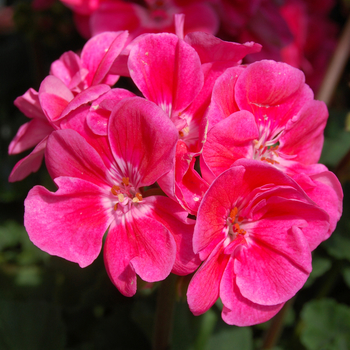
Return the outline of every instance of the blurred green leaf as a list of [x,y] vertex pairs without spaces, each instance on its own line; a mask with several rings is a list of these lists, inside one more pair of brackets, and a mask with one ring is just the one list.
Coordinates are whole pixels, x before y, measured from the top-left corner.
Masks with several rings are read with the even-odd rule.
[[304,288],[306,288],[312,285],[312,284],[317,278],[321,276],[330,269],[331,265],[331,261],[329,259],[325,258],[315,257],[312,262],[312,271],[309,277],[304,286]]
[[348,236],[343,231],[337,230],[336,230],[328,240],[323,243],[323,245],[327,251],[330,255],[337,259],[346,259],[350,262],[350,237],[346,237]]
[[343,277],[345,282],[349,289],[350,287],[350,267],[346,268],[343,271]]
[[0,349],[5,350],[63,350],[65,345],[65,327],[60,314],[60,310],[58,306],[42,302],[25,302],[5,300],[0,300]]
[[253,350],[253,336],[252,331],[250,327],[238,328],[240,327],[230,327],[232,328],[222,330],[217,333],[213,334],[208,343],[206,350],[223,350],[230,349],[249,350]]
[[332,167],[335,167],[346,154],[350,147],[350,133],[345,130],[343,130],[338,133],[337,138],[332,139],[330,138],[325,138],[323,149],[320,161],[322,163]]
[[301,313],[301,318],[304,325],[301,332],[301,343],[309,350],[346,350],[350,348],[350,309],[348,306],[338,303],[332,299],[325,299],[308,302],[304,307]]

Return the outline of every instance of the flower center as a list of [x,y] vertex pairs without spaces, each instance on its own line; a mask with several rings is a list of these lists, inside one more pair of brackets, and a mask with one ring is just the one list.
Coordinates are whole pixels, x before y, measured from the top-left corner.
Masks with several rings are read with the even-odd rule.
[[229,229],[228,234],[230,236],[234,239],[239,235],[245,235],[246,231],[240,227],[241,222],[243,221],[243,217],[237,215],[238,213],[238,209],[239,208],[235,207],[231,210],[229,217],[227,219],[227,224]]
[[115,185],[111,188],[111,192],[113,196],[115,196],[117,200],[113,208],[116,212],[119,209],[125,213],[129,210],[132,204],[138,203],[142,201],[142,197],[141,193],[136,190],[129,182],[129,177],[123,177],[121,182],[119,185]]

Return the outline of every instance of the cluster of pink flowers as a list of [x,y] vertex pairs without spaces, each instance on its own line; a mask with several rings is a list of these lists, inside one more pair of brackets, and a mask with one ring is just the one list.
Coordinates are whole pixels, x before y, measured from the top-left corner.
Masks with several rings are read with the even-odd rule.
[[[223,303],[222,318],[229,324],[244,326],[266,321],[278,312],[286,301],[302,287],[311,272],[311,252],[333,232],[342,210],[342,189],[335,175],[318,163],[323,143],[323,132],[328,115],[325,103],[315,100],[311,89],[307,86],[302,72],[284,63],[267,60],[241,66],[241,61],[246,55],[260,51],[261,45],[250,42],[242,44],[223,41],[208,33],[194,32],[184,35],[183,17],[177,15],[175,33],[143,34],[130,44],[127,31],[105,32],[95,36],[87,42],[79,56],[69,51],[52,64],[50,75],[43,80],[38,92],[30,89],[15,101],[16,106],[31,120],[20,128],[9,148],[10,155],[35,147],[31,153],[16,164],[10,176],[10,181],[18,181],[38,169],[44,156],[47,168],[59,190],[53,193],[41,186],[35,186],[26,197],[24,223],[30,238],[39,248],[85,267],[93,262],[101,251],[104,234],[108,231],[103,250],[106,268],[111,280],[124,296],[133,296],[137,288],[137,275],[146,282],[162,281],[171,273],[183,276],[195,272],[188,287],[187,297],[190,309],[196,315],[206,312],[220,296]],[[126,72],[140,91],[138,95],[121,88],[112,88],[119,78],[116,72]]]
[[128,30],[130,34],[129,41],[143,33],[175,32],[174,14],[181,13],[186,15],[186,21],[184,29],[185,34],[195,31],[203,31],[226,40],[241,42],[254,41],[263,45],[261,52],[256,55],[248,55],[247,61],[251,62],[263,59],[271,59],[285,62],[304,71],[308,84],[316,91],[319,87],[329,59],[335,47],[336,41],[337,27],[335,23],[331,22],[328,16],[335,4],[335,0],[288,0],[284,1],[256,0],[247,1],[241,0],[208,0],[204,1],[194,0],[145,0],[141,1],[115,0],[61,0],[63,4],[72,9],[77,29],[86,39],[105,31],[115,31]]

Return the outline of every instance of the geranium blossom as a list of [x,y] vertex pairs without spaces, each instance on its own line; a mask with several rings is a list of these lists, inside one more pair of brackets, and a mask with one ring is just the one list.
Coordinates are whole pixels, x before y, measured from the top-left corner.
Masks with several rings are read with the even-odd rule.
[[[312,91],[305,83],[303,72],[286,64],[272,61],[259,61],[246,67],[237,67],[229,69],[217,80],[213,92],[211,108],[208,116],[210,125],[206,143],[203,148],[201,169],[205,179],[210,183],[217,176],[232,166],[237,159],[246,158],[258,160],[269,164],[295,178],[314,201],[330,214],[331,225],[329,234],[333,231],[342,211],[342,193],[340,184],[336,177],[323,166],[317,164],[321,153],[323,142],[323,132],[328,116],[327,108],[323,102],[314,100]],[[313,180],[306,181],[307,176],[317,178],[316,185]],[[315,192],[313,187],[318,185],[319,191]],[[301,182],[301,174],[305,175]],[[326,198],[332,198],[329,202]]]
[[208,34],[200,32],[191,33],[183,37],[183,32],[181,28],[181,18],[177,17],[179,21],[178,25],[177,36],[173,34],[152,34],[146,35],[131,49],[128,64],[131,77],[146,98],[158,104],[169,116],[179,131],[179,140],[177,146],[175,168],[164,178],[160,179],[159,183],[163,190],[171,197],[178,200],[190,213],[195,214],[201,199],[207,188],[206,182],[202,180],[194,168],[195,158],[202,150],[207,128],[206,110],[209,105],[212,89],[216,80],[228,67],[237,66],[247,53],[260,51],[260,45],[253,43],[240,44],[225,42]]
[[292,297],[302,287],[311,271],[311,251],[327,237],[329,226],[328,214],[317,206],[291,178],[268,164],[254,160],[241,159],[214,181],[205,195],[199,209],[194,234],[194,248],[204,262],[191,280],[187,294],[189,306],[193,313],[197,315],[207,311],[220,296],[224,305],[222,316],[225,322],[236,325],[245,326],[266,321],[278,312],[285,302]]
[[[33,243],[51,254],[60,256],[77,263],[82,267],[89,265],[98,255],[101,249],[103,235],[109,230],[105,244],[104,255],[106,267],[112,281],[125,296],[132,296],[136,291],[136,274],[146,281],[152,282],[164,279],[172,271],[178,274],[186,274],[195,270],[198,265],[197,259],[193,252],[191,241],[194,223],[187,219],[187,212],[169,198],[158,196],[145,197],[142,188],[153,184],[161,176],[172,168],[174,161],[175,146],[178,138],[177,130],[161,109],[152,103],[139,97],[125,99],[113,109],[108,126],[108,139],[104,137],[89,136],[89,128],[84,136],[84,126],[78,132],[68,129],[56,131],[49,137],[46,154],[47,167],[59,189],[54,194],[40,186],[34,187],[29,193],[25,203],[25,226]],[[74,117],[70,122],[74,124]]]
[[[32,172],[36,172],[42,163],[47,139],[51,132],[61,128],[61,122],[63,118],[68,116],[70,112],[85,104],[90,103],[111,89],[108,87],[114,84],[120,77],[109,73],[112,64],[123,48],[128,34],[127,32],[108,32],[95,37],[87,42],[82,50],[81,57],[70,51],[63,54],[60,59],[52,63],[49,77],[45,78],[41,84],[38,92],[31,88],[26,93],[15,100],[15,104],[26,116],[32,120],[22,125],[9,146],[9,154],[17,154],[35,146],[34,150],[26,157],[19,161],[15,166],[9,177],[10,182],[22,180]],[[122,92],[118,95],[131,96]]]

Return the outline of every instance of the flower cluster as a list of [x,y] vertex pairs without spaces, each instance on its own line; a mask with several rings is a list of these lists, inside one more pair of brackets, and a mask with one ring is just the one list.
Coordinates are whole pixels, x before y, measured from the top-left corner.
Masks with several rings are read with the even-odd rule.
[[144,33],[175,32],[174,14],[182,13],[186,15],[185,34],[195,31],[203,31],[220,37],[225,40],[241,42],[252,41],[258,42],[264,46],[258,55],[248,55],[247,60],[251,62],[263,59],[271,59],[285,62],[304,71],[306,75],[308,84],[316,91],[320,85],[326,67],[336,43],[337,26],[327,17],[335,4],[335,0],[324,0],[316,2],[312,0],[289,0],[283,1],[257,0],[248,1],[236,0],[208,0],[204,1],[194,0],[150,0],[138,1],[116,0],[87,0],[83,1],[69,0],[60,0],[64,4],[73,10],[76,27],[86,39],[105,31],[113,31],[128,30],[130,34],[130,40]]
[[[261,46],[252,42],[241,44],[223,41],[208,33],[194,32],[184,35],[182,16],[176,16],[174,33],[145,34],[130,42],[126,31],[100,33],[88,41],[79,55],[68,51],[52,64],[50,75],[43,80],[38,92],[32,89],[16,99],[15,104],[31,120],[20,128],[9,148],[10,155],[35,147],[31,153],[16,164],[10,176],[10,181],[18,181],[38,169],[44,156],[47,168],[58,189],[54,193],[39,185],[32,188],[25,201],[25,226],[32,242],[44,251],[77,263],[82,267],[91,264],[99,254],[107,231],[103,249],[106,268],[111,280],[123,295],[132,297],[137,291],[137,276],[148,282],[162,281],[171,273],[182,276],[194,273],[187,291],[189,307],[195,315],[205,313],[220,296],[223,303],[222,318],[229,324],[244,326],[266,321],[278,312],[286,301],[302,287],[311,271],[311,252],[333,232],[342,210],[342,190],[336,177],[318,162],[323,142],[323,132],[328,115],[325,104],[314,99],[312,90],[307,86],[302,72],[286,64],[268,60],[242,65],[241,61],[247,55],[259,51]],[[122,88],[113,88],[119,77],[116,72],[126,72],[139,90],[132,92]]]

